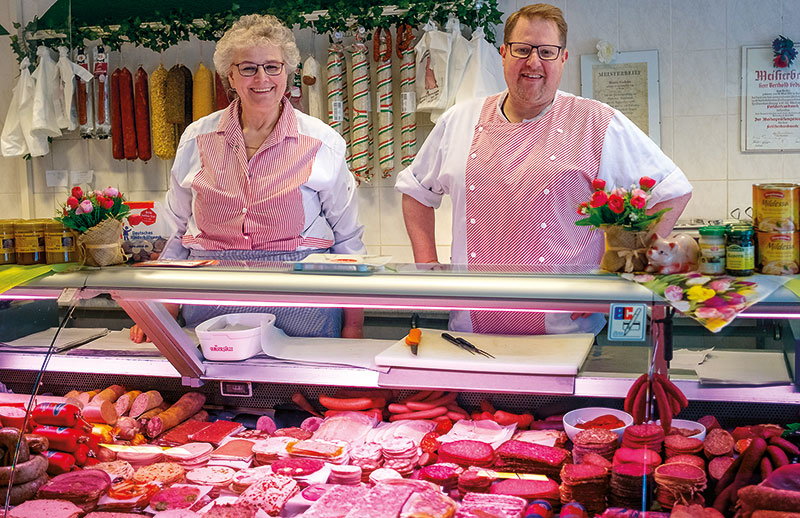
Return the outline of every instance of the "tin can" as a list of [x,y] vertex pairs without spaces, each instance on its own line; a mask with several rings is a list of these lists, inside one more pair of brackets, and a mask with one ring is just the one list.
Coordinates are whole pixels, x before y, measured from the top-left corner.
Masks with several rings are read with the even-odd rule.
[[47,223],[45,227],[45,252],[47,264],[55,264],[73,262],[78,260],[77,240],[77,236],[73,230],[67,228],[60,222],[54,220]]
[[42,264],[46,263],[44,240],[45,242],[45,222],[41,220],[26,220],[14,222],[15,248],[17,264],[23,265]]
[[758,246],[757,251],[757,267],[761,273],[772,275],[794,275],[800,272],[800,232],[760,232],[756,233]]
[[754,225],[757,230],[767,232],[788,232],[800,230],[797,223],[800,216],[800,185],[788,183],[770,183],[766,184],[753,184],[753,209]]

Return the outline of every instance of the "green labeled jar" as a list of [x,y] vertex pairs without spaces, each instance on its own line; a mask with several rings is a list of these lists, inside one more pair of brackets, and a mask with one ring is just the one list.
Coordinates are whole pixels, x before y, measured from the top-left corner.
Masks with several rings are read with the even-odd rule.
[[66,227],[58,221],[52,220],[47,223],[45,229],[45,252],[47,264],[56,264],[78,261],[77,238],[74,231]]
[[15,222],[14,226],[15,246],[17,264],[23,265],[42,264],[46,264],[45,249],[45,222],[41,220],[25,220]]
[[749,225],[736,225],[731,227],[727,230],[726,259],[726,269],[729,274],[735,276],[748,276],[754,274],[755,264],[755,255],[754,232],[753,227]]
[[14,232],[14,220],[0,220],[0,265],[16,263]]

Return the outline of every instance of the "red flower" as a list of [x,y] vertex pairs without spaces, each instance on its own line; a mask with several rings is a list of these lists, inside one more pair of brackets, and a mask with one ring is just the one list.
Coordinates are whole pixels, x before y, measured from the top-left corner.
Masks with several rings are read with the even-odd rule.
[[646,205],[646,198],[643,196],[635,196],[631,198],[630,202],[633,207],[639,209],[644,209]]
[[588,211],[588,202],[584,202],[579,205],[577,212],[580,215],[585,215]]
[[103,208],[109,210],[113,207],[114,203],[113,200],[109,199],[105,199],[103,203],[102,204]]
[[619,214],[624,211],[624,199],[620,196],[616,194],[612,194],[608,199],[608,206],[614,213]]
[[604,191],[600,190],[593,193],[590,200],[589,205],[594,208],[600,207],[606,204],[608,200],[608,195]]
[[128,222],[131,226],[135,226],[141,223],[142,219],[141,215],[135,214],[131,214],[128,218]]
[[645,176],[644,176],[640,178],[639,183],[641,188],[646,191],[650,189],[654,186],[655,186],[656,182],[655,180],[649,177]]
[[774,66],[781,68],[783,68],[788,67],[789,63],[788,58],[783,54],[774,57]]
[[98,204],[98,205],[103,206],[105,205],[106,199],[104,196],[96,196],[96,200]]
[[74,196],[70,196],[67,200],[67,206],[71,209],[75,209],[79,204],[78,198]]
[[83,197],[83,193],[82,189],[78,186],[76,186],[72,188],[71,193],[75,198],[79,199]]
[[597,191],[604,190],[606,185],[605,181],[601,179],[594,179],[592,182],[592,188]]

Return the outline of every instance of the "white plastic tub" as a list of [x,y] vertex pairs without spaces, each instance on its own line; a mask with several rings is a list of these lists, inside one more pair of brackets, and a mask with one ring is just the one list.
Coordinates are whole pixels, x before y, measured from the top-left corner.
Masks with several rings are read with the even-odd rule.
[[274,328],[275,315],[264,313],[235,313],[218,316],[205,321],[198,325],[195,330],[199,340],[204,357],[209,360],[216,361],[237,361],[246,359],[262,352],[262,338],[271,335],[269,328]]

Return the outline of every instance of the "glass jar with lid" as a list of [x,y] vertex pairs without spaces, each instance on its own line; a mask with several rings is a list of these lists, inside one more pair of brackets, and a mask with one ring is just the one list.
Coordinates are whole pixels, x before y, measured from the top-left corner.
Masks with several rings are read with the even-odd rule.
[[74,230],[67,228],[61,223],[55,220],[49,220],[45,226],[45,252],[47,264],[56,264],[78,261],[77,237]]
[[707,225],[699,228],[698,231],[700,235],[699,242],[700,255],[698,268],[699,272],[708,275],[720,275],[725,273],[726,243],[726,227],[719,225]]
[[735,276],[747,276],[754,274],[755,264],[755,254],[754,231],[752,225],[733,225],[726,231],[726,269],[729,274]]
[[16,263],[14,232],[14,220],[0,220],[0,265]]
[[23,220],[14,222],[15,248],[17,264],[23,265],[42,264],[46,264],[45,247],[45,220]]

